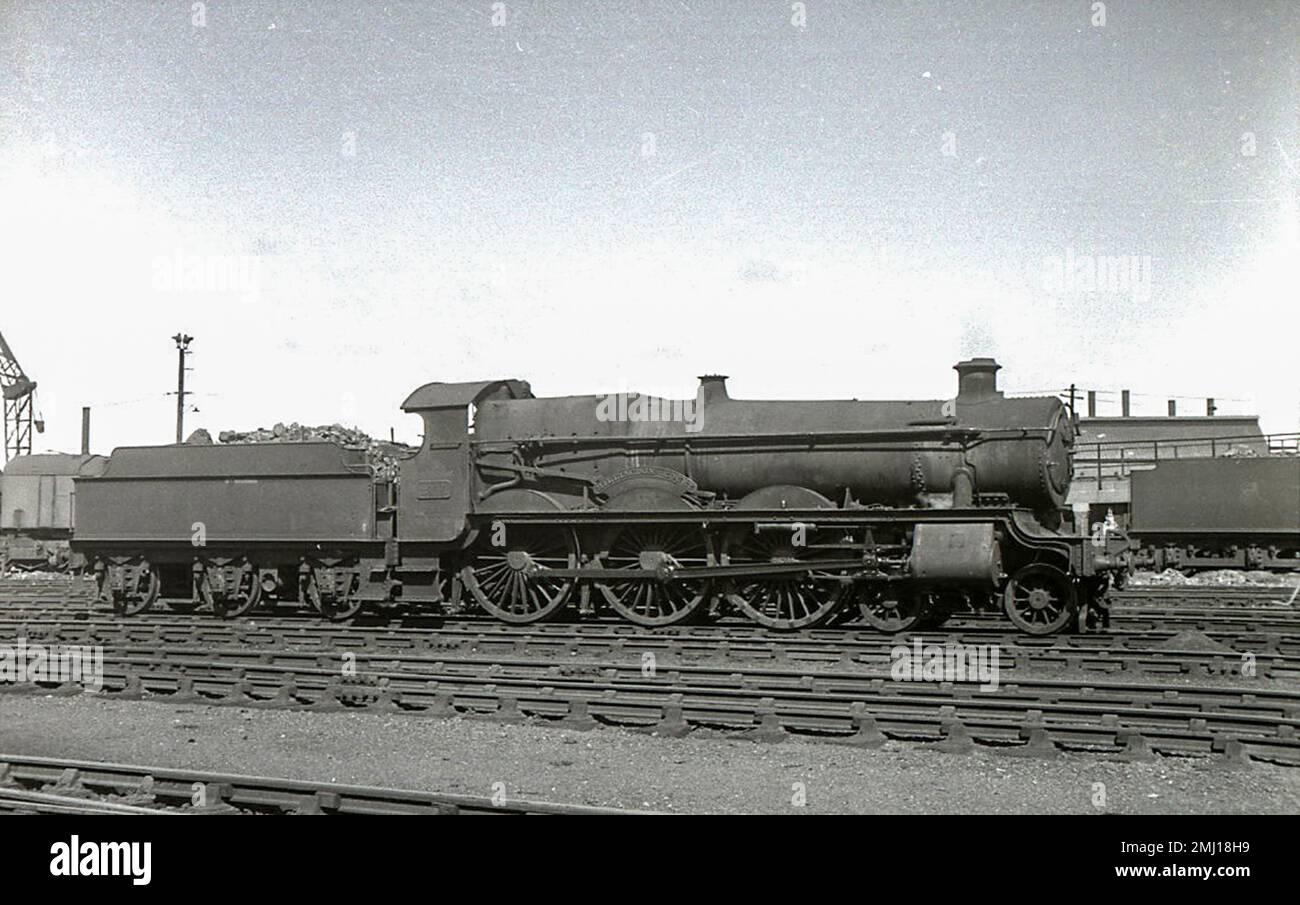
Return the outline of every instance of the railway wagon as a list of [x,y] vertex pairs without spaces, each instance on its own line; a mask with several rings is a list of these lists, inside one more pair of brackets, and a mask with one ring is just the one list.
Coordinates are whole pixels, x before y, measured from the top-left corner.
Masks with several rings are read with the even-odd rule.
[[101,473],[107,464],[107,458],[99,455],[50,453],[20,456],[13,459],[0,474],[0,568],[33,569],[64,569],[75,564],[69,554],[75,511],[74,479],[80,475],[88,476]]
[[1057,530],[1071,474],[1072,416],[1057,398],[1006,399],[996,386],[997,363],[975,358],[958,364],[958,393],[951,399],[901,402],[732,400],[721,376],[704,377],[695,399],[668,400],[634,394],[537,398],[523,380],[425,384],[409,396],[401,408],[423,418],[424,438],[391,485],[349,461],[296,446],[119,449],[103,478],[85,480],[76,546],[95,562],[103,594],[125,613],[139,610],[191,584],[179,607],[208,603],[227,616],[246,611],[262,598],[306,600],[333,618],[347,618],[367,603],[474,607],[512,624],[607,612],[647,627],[739,614],[769,628],[793,630],[854,618],[888,632],[937,623],[955,606],[999,606],[1022,630],[1041,635],[1079,624],[1092,608],[1103,608],[1110,576],[1123,567],[1123,543],[1095,542]]
[[1190,572],[1218,569],[1300,571],[1300,458],[1289,456],[1216,458],[1162,462],[1152,469],[1132,472],[1129,535],[1140,545],[1135,555],[1136,566],[1158,570],[1173,568]]

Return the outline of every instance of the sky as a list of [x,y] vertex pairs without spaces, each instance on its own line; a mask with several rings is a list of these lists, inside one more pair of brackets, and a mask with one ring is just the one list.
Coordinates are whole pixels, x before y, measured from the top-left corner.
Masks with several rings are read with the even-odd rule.
[[729,373],[732,396],[752,398],[949,398],[955,391],[954,362],[978,354],[999,359],[1003,389],[1018,392],[1100,389],[1102,414],[1117,412],[1120,387],[1135,392],[1135,413],[1163,414],[1168,396],[1193,415],[1214,395],[1222,413],[1259,413],[1266,432],[1300,431],[1300,2],[1005,2],[459,2],[0,2],[0,328],[33,380],[47,427],[37,449],[76,450],[82,405],[93,406],[93,449],[173,440],[177,331],[193,335],[186,429],[245,429],[291,421],[356,425],[373,434],[418,440],[419,421],[398,406],[424,382],[523,377],[540,396],[634,390],[693,396],[696,374]]

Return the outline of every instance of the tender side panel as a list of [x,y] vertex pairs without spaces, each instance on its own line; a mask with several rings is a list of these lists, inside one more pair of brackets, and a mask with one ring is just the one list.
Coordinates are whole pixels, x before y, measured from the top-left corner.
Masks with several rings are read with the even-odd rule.
[[1152,536],[1237,535],[1274,535],[1300,537],[1300,458],[1212,459],[1163,462],[1153,469],[1133,472],[1131,480],[1131,529],[1134,534]]
[[328,444],[286,444],[273,447],[159,447],[117,450],[104,477],[78,480],[76,542],[140,541],[189,543],[202,529],[210,546],[243,541],[335,542],[364,541],[375,538],[375,491],[370,474],[350,451]]

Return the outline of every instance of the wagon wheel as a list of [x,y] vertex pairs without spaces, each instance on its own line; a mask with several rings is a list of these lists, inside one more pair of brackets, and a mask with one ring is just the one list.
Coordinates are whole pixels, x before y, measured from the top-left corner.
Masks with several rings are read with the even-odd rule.
[[[846,585],[838,575],[810,570],[783,576],[738,578],[727,599],[753,621],[766,627],[779,630],[797,630],[821,625],[833,615],[846,595]],[[747,532],[734,532],[728,540],[724,558],[727,565],[743,565],[799,562],[804,556],[807,547],[795,545],[790,535],[778,531],[746,536]]]
[[930,596],[911,588],[891,585],[883,588],[863,588],[857,600],[858,608],[863,620],[873,628],[886,633],[897,633],[924,627],[930,612]]
[[491,615],[503,621],[516,624],[532,623],[553,618],[562,611],[574,587],[573,578],[548,576],[548,571],[554,569],[572,569],[577,567],[578,551],[576,540],[569,530],[528,526],[509,526],[502,546],[482,545],[473,558],[463,569],[461,575],[465,587],[480,606]]
[[706,538],[698,531],[685,526],[652,525],[633,525],[618,529],[597,560],[600,568],[626,570],[632,574],[626,579],[604,580],[594,583],[605,602],[627,620],[641,626],[658,627],[696,621],[705,614],[710,596],[710,581],[706,579],[674,579],[671,572],[680,568],[701,568],[709,565],[709,553]]
[[1074,588],[1067,575],[1054,567],[1043,565],[1030,565],[1018,570],[1007,583],[1003,596],[1003,608],[1007,615],[1018,628],[1031,635],[1048,635],[1061,630],[1071,623],[1076,614],[1077,602]]
[[114,611],[119,615],[126,616],[135,615],[148,611],[159,598],[161,587],[161,577],[158,571],[152,567],[147,565],[142,567],[145,574],[138,579],[135,587],[131,590],[120,593],[112,593],[112,603]]

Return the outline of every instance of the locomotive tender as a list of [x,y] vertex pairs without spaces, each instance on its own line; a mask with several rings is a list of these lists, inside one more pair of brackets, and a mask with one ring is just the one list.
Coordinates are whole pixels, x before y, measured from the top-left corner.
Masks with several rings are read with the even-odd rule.
[[79,478],[75,548],[93,562],[103,597],[129,615],[162,600],[183,611],[206,603],[223,616],[243,615],[264,600],[299,600],[334,618],[350,618],[365,604],[471,606],[512,624],[611,611],[640,626],[667,626],[737,612],[770,629],[799,629],[855,618],[886,632],[935,625],[956,605],[999,606],[1020,629],[1038,635],[1082,625],[1091,608],[1103,608],[1110,577],[1124,567],[1123,539],[1094,540],[1057,530],[1072,471],[1073,415],[1056,397],[1007,399],[997,388],[993,359],[959,362],[956,398],[930,401],[746,401],[730,399],[723,376],[704,376],[695,400],[586,396],[535,398],[527,382],[430,383],[414,391],[401,408],[424,419],[424,440],[393,480],[373,475],[360,454],[329,443],[142,447],[115,450],[103,476]]
[[1134,471],[1130,477],[1131,501],[1128,535],[1139,545],[1133,556],[1135,566],[1160,571],[1170,567],[1188,572],[1222,569],[1244,569],[1300,573],[1300,457],[1283,455],[1260,457],[1227,457],[1163,461],[1151,469]]

